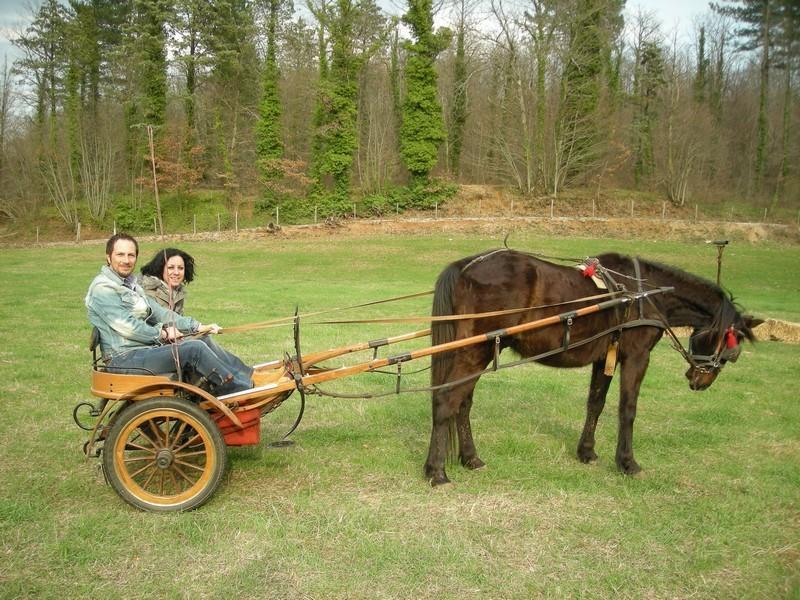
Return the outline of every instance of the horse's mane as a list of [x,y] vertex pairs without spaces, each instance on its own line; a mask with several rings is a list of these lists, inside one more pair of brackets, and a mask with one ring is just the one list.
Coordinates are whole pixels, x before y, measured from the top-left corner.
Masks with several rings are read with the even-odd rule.
[[[732,293],[728,290],[705,278],[671,265],[648,259],[636,257],[642,265],[646,265],[653,270],[665,272],[679,285],[682,283],[691,288],[704,288],[713,299],[718,300],[716,309],[712,310],[710,306],[706,307],[714,314],[713,319],[709,328],[718,335],[722,335],[724,329],[733,324],[743,333],[748,340],[753,341],[755,337],[743,318],[743,308],[736,302]],[[632,262],[632,257],[615,253],[611,253],[601,256],[601,265],[604,259],[612,261]]]

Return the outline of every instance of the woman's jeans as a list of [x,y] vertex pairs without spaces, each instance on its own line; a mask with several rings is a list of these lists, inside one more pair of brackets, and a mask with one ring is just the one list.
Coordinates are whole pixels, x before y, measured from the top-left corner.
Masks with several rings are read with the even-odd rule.
[[139,348],[113,357],[106,366],[117,372],[124,372],[142,374],[143,370],[157,374],[177,372],[176,351],[182,371],[190,369],[207,379],[212,386],[216,395],[222,395],[252,388],[252,368],[246,365],[237,357],[221,347],[207,335],[200,338],[182,341],[177,344]]

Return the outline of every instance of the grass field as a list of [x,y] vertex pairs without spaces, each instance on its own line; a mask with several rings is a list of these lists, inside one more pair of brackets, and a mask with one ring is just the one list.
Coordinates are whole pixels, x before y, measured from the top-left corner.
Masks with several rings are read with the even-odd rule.
[[[573,457],[583,419],[588,370],[553,370],[531,365],[483,378],[477,388],[472,420],[478,451],[489,467],[477,473],[450,466],[451,487],[431,489],[421,477],[430,429],[429,397],[418,393],[376,400],[311,399],[292,448],[231,449],[229,474],[213,499],[203,508],[186,514],[154,515],[130,509],[104,482],[96,460],[84,461],[80,449],[85,437],[71,422],[72,406],[88,398],[90,357],[83,297],[103,258],[102,245],[40,249],[3,249],[0,253],[0,549],[0,598],[97,598],[470,598],[590,597],[601,598],[800,598],[800,347],[767,342],[746,348],[737,364],[728,366],[711,389],[698,394],[687,389],[682,359],[663,342],[656,348],[640,397],[634,447],[644,475],[626,479],[615,470],[616,384],[598,429],[598,462],[587,467]],[[374,237],[185,244],[200,264],[187,304],[188,312],[207,322],[236,325],[313,310],[430,289],[439,271],[451,260],[500,244],[495,240],[464,236]],[[799,247],[736,243],[726,250],[723,278],[741,304],[755,315],[800,321]],[[671,263],[712,279],[716,273],[715,250],[703,244],[548,238],[517,234],[515,247],[575,258],[615,249]],[[303,349],[314,350],[418,328],[414,326],[306,325],[303,330]],[[222,343],[252,362],[278,358],[292,347],[289,330],[273,329],[221,338]],[[293,421],[298,402],[294,397],[262,423],[262,438],[277,440]],[[361,316],[428,313],[429,297],[356,312]],[[349,393],[390,388],[392,381],[366,376],[337,382],[328,387]],[[141,250],[147,261],[158,246],[150,242]],[[426,373],[410,379],[423,384]]]

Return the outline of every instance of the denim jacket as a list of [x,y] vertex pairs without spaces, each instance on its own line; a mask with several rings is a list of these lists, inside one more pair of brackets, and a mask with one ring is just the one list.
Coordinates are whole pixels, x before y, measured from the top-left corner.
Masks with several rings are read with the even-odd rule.
[[191,317],[181,316],[160,306],[154,299],[148,297],[138,283],[133,283],[133,288],[124,286],[123,279],[108,266],[103,266],[99,274],[91,283],[85,299],[89,322],[100,330],[100,346],[104,357],[111,357],[137,348],[161,345],[161,331],[164,324],[173,325],[182,333],[194,333],[198,328],[200,323]]

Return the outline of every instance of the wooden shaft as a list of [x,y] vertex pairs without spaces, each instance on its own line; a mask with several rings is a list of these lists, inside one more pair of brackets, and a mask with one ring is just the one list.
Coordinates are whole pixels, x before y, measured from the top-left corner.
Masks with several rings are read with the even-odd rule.
[[301,382],[305,385],[311,385],[377,369],[397,363],[454,350],[479,343],[492,340],[497,337],[508,336],[544,327],[562,322],[572,318],[593,314],[630,301],[630,297],[621,297],[576,310],[499,330],[457,340],[406,353],[402,355],[378,359],[356,365],[342,367],[304,377]]
[[350,345],[328,350],[305,354],[302,357],[304,365],[309,366],[340,356],[352,353],[379,347],[430,335],[432,329],[425,329],[392,337],[357,343]]

